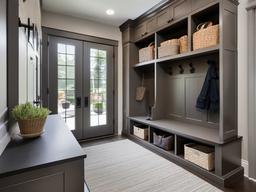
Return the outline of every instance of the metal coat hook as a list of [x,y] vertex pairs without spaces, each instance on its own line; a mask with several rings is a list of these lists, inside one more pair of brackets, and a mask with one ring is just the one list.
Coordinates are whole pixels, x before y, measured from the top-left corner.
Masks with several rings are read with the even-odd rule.
[[190,68],[190,73],[195,73],[195,68],[192,63],[189,64]]
[[169,68],[168,66],[168,74],[171,75],[173,74],[171,65]]
[[177,66],[180,68],[180,72],[178,73],[183,74],[184,72],[184,67],[183,69],[182,65]]

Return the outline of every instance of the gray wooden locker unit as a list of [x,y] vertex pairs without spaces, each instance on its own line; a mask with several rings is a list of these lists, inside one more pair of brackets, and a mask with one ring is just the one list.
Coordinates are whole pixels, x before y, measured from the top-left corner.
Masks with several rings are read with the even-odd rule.
[[[129,20],[119,27],[123,35],[123,67],[124,83],[124,115],[123,133],[131,139],[147,148],[184,167],[190,171],[219,186],[227,186],[237,179],[242,177],[244,171],[241,165],[241,143],[242,137],[238,136],[237,119],[237,9],[238,1],[234,0],[177,0],[162,2],[141,16],[134,20]],[[215,61],[219,76],[219,80],[218,84],[219,88],[220,102],[219,111],[215,112],[205,111],[200,111],[195,108],[197,97],[199,94],[207,72],[207,60]],[[184,159],[184,144],[193,142],[210,146],[215,149],[215,170],[208,171]],[[196,25],[209,20],[220,26],[220,42],[218,45],[193,51],[193,34],[196,30]],[[165,40],[173,38],[178,38],[183,35],[188,35],[188,52],[162,58],[157,58],[158,52],[157,47]],[[175,146],[173,152],[168,152],[156,147],[152,144],[153,130],[162,130],[175,136]],[[155,42],[155,59],[141,63],[139,63],[138,49],[145,47],[151,42]],[[149,126],[149,139],[146,141],[139,139],[133,135],[133,125],[137,123],[141,123]],[[138,102],[135,99],[136,87],[140,86],[143,73],[146,80],[145,86],[147,87],[146,101]],[[155,21],[156,28],[147,31],[147,22]],[[150,120],[148,120],[148,104],[153,106],[151,112]],[[195,72],[191,74],[190,69],[195,67]],[[181,67],[184,72],[180,74]],[[188,65],[192,62],[192,66]]]

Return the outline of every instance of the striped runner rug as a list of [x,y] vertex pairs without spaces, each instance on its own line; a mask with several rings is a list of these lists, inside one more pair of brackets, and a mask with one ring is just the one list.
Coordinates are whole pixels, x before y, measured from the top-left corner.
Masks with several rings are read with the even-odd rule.
[[84,148],[87,155],[85,162],[85,179],[91,192],[220,192],[222,191],[182,168],[135,143],[127,139],[123,140]]

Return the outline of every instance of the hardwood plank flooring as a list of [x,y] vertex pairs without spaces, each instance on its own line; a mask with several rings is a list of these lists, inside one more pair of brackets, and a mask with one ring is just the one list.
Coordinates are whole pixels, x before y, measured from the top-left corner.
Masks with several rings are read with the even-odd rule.
[[[254,182],[245,177],[244,178],[244,179],[237,182],[231,187],[229,187],[222,189],[225,192],[256,192],[256,182]],[[80,143],[81,146],[83,147],[87,147],[96,145],[103,144],[107,143],[121,140],[126,139],[126,137],[120,136],[113,136],[115,137],[111,137],[102,139],[88,141]],[[89,192],[89,189],[86,189],[85,192]]]

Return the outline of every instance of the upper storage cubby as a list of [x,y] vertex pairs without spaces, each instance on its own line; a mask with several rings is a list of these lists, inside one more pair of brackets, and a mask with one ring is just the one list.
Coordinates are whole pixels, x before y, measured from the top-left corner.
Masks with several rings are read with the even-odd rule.
[[220,33],[219,26],[219,4],[215,4],[207,8],[192,15],[191,25],[192,39],[192,45],[191,50],[195,50],[208,47],[214,46],[219,44],[219,31]]
[[162,58],[168,56],[176,55],[182,53],[188,52],[188,19],[186,18],[174,23],[168,27],[165,28],[157,32],[157,58]]

